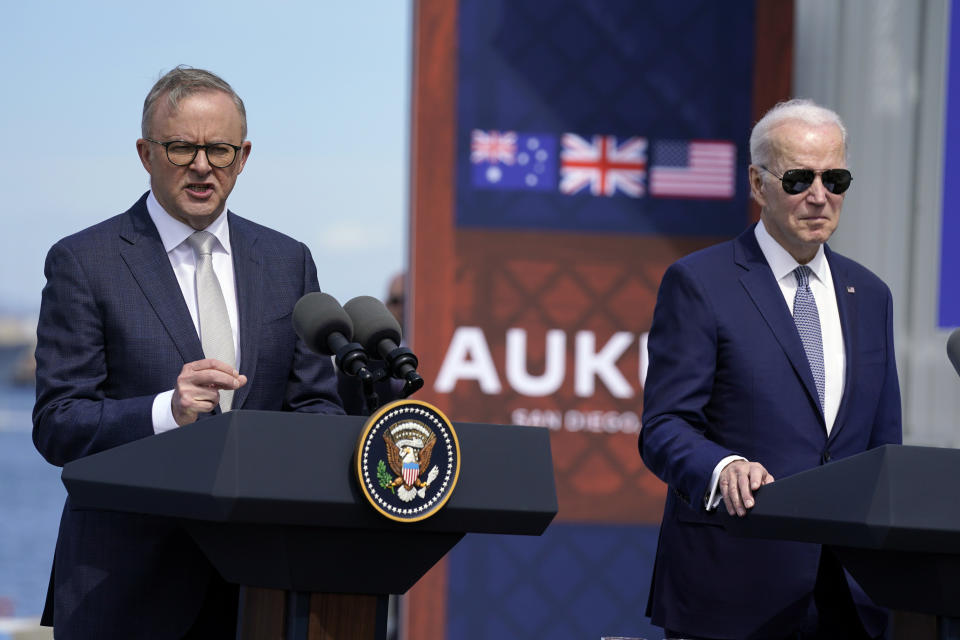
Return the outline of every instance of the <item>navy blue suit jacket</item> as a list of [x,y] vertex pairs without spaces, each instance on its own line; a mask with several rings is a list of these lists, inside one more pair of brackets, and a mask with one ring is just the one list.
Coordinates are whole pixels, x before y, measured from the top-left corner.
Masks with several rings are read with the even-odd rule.
[[[184,364],[204,358],[201,343],[158,233],[146,210],[146,194],[126,212],[57,242],[47,256],[37,343],[37,398],[33,419],[33,437],[38,450],[55,466],[154,434],[151,413],[155,394],[172,389]],[[61,522],[44,622],[54,622],[56,638],[180,638],[192,626],[216,577],[213,569],[181,529],[163,520],[135,515],[74,509],[68,497]],[[291,320],[293,306],[303,294],[319,290],[315,265],[307,248],[295,240],[228,212],[239,311],[240,369],[249,382],[234,394],[233,409],[342,413],[331,360],[311,353],[294,333]],[[184,428],[203,428],[202,421]]]
[[[738,238],[689,255],[668,268],[661,283],[648,344],[649,359],[640,447],[645,464],[669,486],[661,528],[647,614],[655,624],[697,635],[718,638],[783,637],[796,630],[807,613],[817,573],[820,549],[816,544],[740,539],[728,536],[702,503],[714,468],[723,457],[736,454],[761,463],[777,479],[884,444],[901,442],[901,408],[892,331],[892,298],[886,285],[864,267],[825,248],[834,282],[846,355],[846,373],[841,404],[829,437],[810,368],[790,311],[757,242],[752,226]],[[882,629],[885,616],[847,576],[862,620],[874,635]]]

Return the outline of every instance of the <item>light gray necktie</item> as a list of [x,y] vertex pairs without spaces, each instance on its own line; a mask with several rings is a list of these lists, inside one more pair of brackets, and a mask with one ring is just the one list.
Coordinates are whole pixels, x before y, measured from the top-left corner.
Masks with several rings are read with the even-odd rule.
[[793,316],[807,356],[815,382],[821,408],[823,410],[824,404],[825,370],[820,321],[815,299],[809,286],[810,268],[806,265],[795,268],[794,273],[797,283],[797,289],[794,302]]
[[[236,367],[234,340],[225,300],[220,285],[213,268],[212,249],[216,241],[215,235],[205,231],[197,231],[187,238],[187,242],[195,251],[197,260],[195,280],[196,281],[199,323],[201,342],[205,357],[219,360],[233,367]],[[234,390],[219,390],[220,409],[225,412],[230,410]]]

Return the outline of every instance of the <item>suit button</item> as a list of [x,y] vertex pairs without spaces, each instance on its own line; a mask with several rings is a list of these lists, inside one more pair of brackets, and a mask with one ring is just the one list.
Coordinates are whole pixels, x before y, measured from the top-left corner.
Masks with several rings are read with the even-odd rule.
[[827,451],[822,454],[822,459],[823,463],[826,463],[831,461],[831,455],[829,451]]

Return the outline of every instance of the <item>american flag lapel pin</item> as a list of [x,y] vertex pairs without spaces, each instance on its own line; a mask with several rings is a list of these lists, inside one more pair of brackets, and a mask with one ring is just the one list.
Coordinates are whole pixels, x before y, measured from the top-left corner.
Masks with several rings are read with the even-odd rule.
[[855,292],[855,287],[851,285],[847,285],[846,288],[846,292],[850,294],[854,294]]

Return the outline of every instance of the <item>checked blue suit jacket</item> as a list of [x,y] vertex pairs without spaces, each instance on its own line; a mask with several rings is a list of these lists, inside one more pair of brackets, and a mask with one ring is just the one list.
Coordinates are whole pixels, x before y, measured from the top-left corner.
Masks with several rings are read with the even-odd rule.
[[[146,210],[146,193],[128,211],[57,242],[48,253],[38,327],[37,362],[37,398],[33,418],[34,445],[51,464],[58,465],[153,434],[151,409],[156,394],[172,388],[184,364],[204,357],[200,341],[158,233]],[[195,545],[179,528],[163,520],[144,516],[75,509],[68,497],[63,511],[44,623],[54,623],[56,638],[181,638],[194,623],[219,578]],[[303,294],[319,290],[315,265],[307,248],[295,240],[228,212],[238,301],[241,363],[239,369],[249,380],[234,396],[233,409],[342,413],[331,359],[311,353],[294,333],[291,320],[294,305]],[[230,636],[233,620],[225,609],[224,634]],[[203,428],[202,421],[184,428]]]
[[[777,479],[901,439],[901,407],[892,331],[892,297],[886,285],[867,269],[825,247],[834,282],[846,355],[844,390],[838,414],[828,438],[813,377],[792,315],[756,240],[753,225],[738,238],[689,255],[671,266],[662,279],[649,338],[649,369],[645,387],[643,424],[639,445],[645,463],[668,487],[647,611],[654,624],[712,638],[782,638],[797,630],[808,612],[818,568],[820,545],[793,542],[740,539],[729,536],[703,504],[713,469],[724,456],[737,454],[762,464]],[[874,636],[882,631],[886,615],[846,576],[862,621]],[[763,501],[762,487],[756,500]]]

